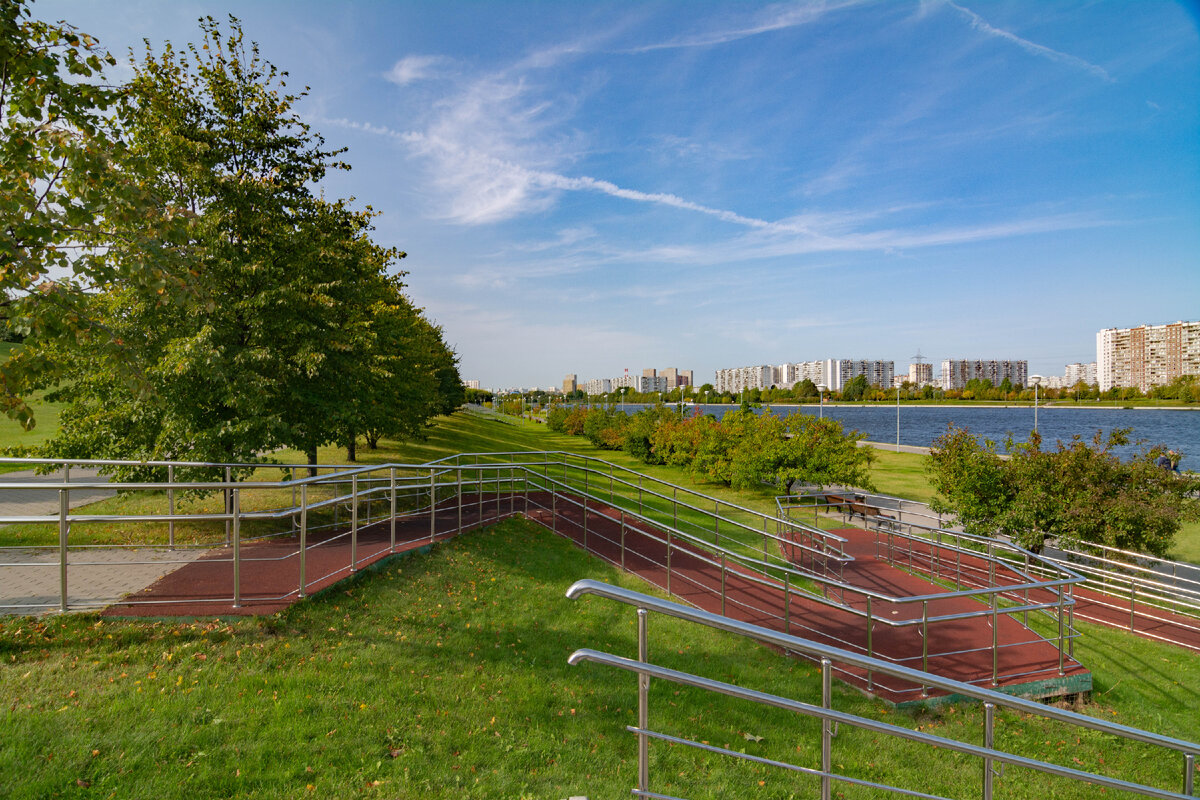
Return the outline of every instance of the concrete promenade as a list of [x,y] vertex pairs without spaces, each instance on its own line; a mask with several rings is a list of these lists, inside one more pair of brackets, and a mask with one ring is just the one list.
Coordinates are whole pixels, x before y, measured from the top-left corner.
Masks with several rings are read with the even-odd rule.
[[[72,610],[87,608],[100,609],[133,592],[139,591],[173,570],[200,557],[203,553],[179,549],[172,551],[165,548],[72,548],[68,554],[68,597]],[[60,552],[57,547],[0,548],[0,615],[38,614],[56,611],[61,607],[61,575]],[[43,476],[27,470],[0,475],[0,516],[45,516],[58,514],[59,492],[64,487],[64,473],[60,470]],[[72,510],[115,496],[112,490],[75,488],[69,492],[69,505]],[[96,469],[71,468],[68,486],[79,483],[108,482]],[[5,483],[45,483],[46,489],[5,489]]]

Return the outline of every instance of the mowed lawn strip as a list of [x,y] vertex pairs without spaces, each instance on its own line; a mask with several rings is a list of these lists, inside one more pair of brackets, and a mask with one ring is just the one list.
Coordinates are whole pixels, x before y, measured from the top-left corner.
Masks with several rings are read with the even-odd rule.
[[[528,522],[513,520],[387,565],[270,619],[126,621],[83,616],[0,620],[0,701],[7,712],[0,747],[0,795],[12,798],[59,796],[154,796],[515,798],[624,797],[636,777],[634,738],[623,729],[636,721],[635,678],[594,665],[568,667],[566,657],[580,646],[631,656],[635,653],[633,610],[596,598],[568,601],[563,592],[577,578],[590,577],[645,591],[646,587]],[[1096,664],[1098,700],[1087,712],[1118,722],[1194,739],[1200,659],[1110,631],[1091,630],[1076,651]],[[655,681],[652,688],[652,726],[756,755],[815,766],[819,763],[818,725],[808,719]],[[816,667],[729,636],[655,616],[650,619],[652,654],[665,665],[745,686],[816,702],[820,695]],[[1182,759],[1052,724],[1002,713],[996,740],[1023,753],[1177,789]],[[953,796],[979,784],[979,762],[843,728],[834,743],[834,764],[850,775]],[[677,796],[789,798],[814,795],[813,779],[655,743],[652,754],[654,789]],[[837,688],[834,707],[976,743],[982,731],[982,709],[970,705],[917,714],[890,710],[847,689]],[[999,783],[1006,797],[1095,798],[1096,790],[1009,769]],[[845,797],[870,796],[846,787]]]

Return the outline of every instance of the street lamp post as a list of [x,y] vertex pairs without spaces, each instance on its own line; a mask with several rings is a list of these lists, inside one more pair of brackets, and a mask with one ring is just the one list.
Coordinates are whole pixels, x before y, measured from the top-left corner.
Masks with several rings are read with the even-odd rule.
[[1039,386],[1043,379],[1043,377],[1039,375],[1030,375],[1030,381],[1033,385],[1035,390],[1035,416],[1034,423],[1035,421],[1034,431],[1038,432],[1038,394]]
[[896,398],[897,402],[896,407],[896,452],[900,452],[900,396],[901,386],[896,386]]
[[819,394],[819,415],[822,420],[823,418],[823,408],[824,394],[829,388],[824,384],[818,384],[817,387]]

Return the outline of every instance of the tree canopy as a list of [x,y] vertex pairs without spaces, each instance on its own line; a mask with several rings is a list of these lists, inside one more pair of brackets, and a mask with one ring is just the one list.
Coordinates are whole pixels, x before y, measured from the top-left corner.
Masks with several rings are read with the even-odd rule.
[[1027,443],[1014,446],[1010,459],[1001,459],[992,442],[981,443],[965,429],[951,428],[935,442],[926,468],[938,495],[932,504],[935,511],[953,513],[968,532],[984,536],[1002,535],[1038,553],[1050,538],[1068,547],[1082,541],[1164,557],[1184,521],[1200,517],[1200,506],[1192,495],[1200,486],[1200,482],[1165,470],[1154,463],[1162,448],[1145,448],[1125,461],[1113,453],[1113,448],[1128,444],[1128,430],[1113,430],[1107,437],[1098,431],[1089,443],[1078,436],[1045,450],[1036,432]]
[[[416,434],[430,417],[454,410],[464,397],[456,359],[437,328],[406,298],[395,264],[405,254],[371,240],[373,212],[319,196],[314,188],[328,170],[345,167],[292,109],[299,96],[288,92],[283,74],[263,58],[232,17],[226,27],[209,18],[201,21],[201,42],[179,51],[169,44],[156,54],[148,44],[118,111],[124,165],[141,180],[150,199],[139,218],[107,218],[110,239],[105,258],[124,269],[93,276],[94,290],[79,302],[91,324],[68,341],[49,341],[30,350],[59,368],[43,379],[59,385],[52,397],[71,402],[61,417],[61,433],[46,446],[46,452],[58,456],[251,462],[277,447],[295,447],[315,461],[318,446],[334,442],[352,446],[359,435]],[[186,276],[180,281],[129,279],[155,273]]]

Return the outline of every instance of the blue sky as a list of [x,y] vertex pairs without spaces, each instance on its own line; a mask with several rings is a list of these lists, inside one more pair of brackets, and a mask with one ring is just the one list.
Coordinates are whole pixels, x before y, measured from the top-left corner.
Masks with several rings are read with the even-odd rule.
[[893,359],[902,371],[919,350],[925,358],[1020,358],[1042,374],[1062,374],[1065,363],[1095,360],[1095,333],[1102,328],[1200,319],[1200,41],[1194,4],[1173,2],[684,2],[214,2],[186,0],[37,0],[35,17],[69,20],[121,56],[140,41],[184,43],[198,38],[197,17],[235,13],[268,59],[312,90],[298,109],[332,145],[346,146],[353,171],[330,178],[325,190],[380,210],[377,239],[405,250],[408,289],[461,355],[463,376],[491,387],[557,385],[569,371],[584,379],[670,366],[694,370],[698,382],[711,381],[715,368],[832,357]]

